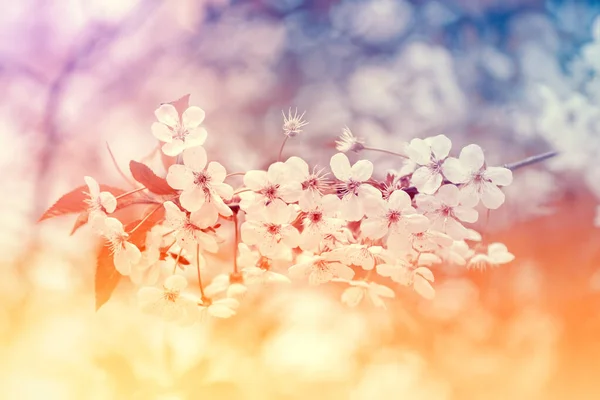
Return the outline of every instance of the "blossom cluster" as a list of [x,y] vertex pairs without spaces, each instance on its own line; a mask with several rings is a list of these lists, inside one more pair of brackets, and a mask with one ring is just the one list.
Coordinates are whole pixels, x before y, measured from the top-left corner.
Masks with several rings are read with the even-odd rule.
[[[427,299],[434,298],[434,267],[450,263],[478,268],[510,262],[514,257],[502,243],[483,244],[482,235],[468,226],[479,220],[478,208],[494,210],[506,200],[501,188],[512,182],[512,169],[487,165],[482,149],[474,144],[463,147],[457,157],[450,156],[452,143],[445,135],[411,139],[403,153],[391,153],[403,160],[402,168],[379,179],[372,162],[364,158],[352,163],[347,154],[381,150],[370,148],[346,127],[336,143],[337,152],[331,156],[328,168],[312,166],[297,155],[281,160],[283,147],[288,139],[296,137],[307,123],[299,113],[284,115],[284,140],[277,160],[265,169],[229,174],[221,163],[210,159],[203,145],[209,136],[202,124],[206,115],[200,107],[162,104],[155,112],[157,120],[150,128],[165,158],[170,159],[165,179],[151,174],[149,182],[162,183],[159,190],[149,185],[119,194],[103,189],[92,177],[85,177],[87,223],[105,239],[115,270],[138,287],[137,296],[142,309],[178,323],[193,324],[208,316],[226,318],[235,315],[245,295],[268,284],[288,284],[292,281],[305,281],[310,285],[342,285],[341,301],[354,307],[367,298],[376,307],[385,307],[402,287]],[[221,252],[226,241],[222,233],[227,223],[234,233],[235,253],[229,270],[214,277],[208,286],[203,284],[202,271],[206,265],[206,254]],[[116,216],[120,204],[143,193],[143,201],[156,206],[131,228]],[[192,290],[187,271],[196,267],[198,290]],[[137,230],[147,221],[141,241],[132,239]],[[230,183],[237,174],[243,176],[242,184],[235,187]]]

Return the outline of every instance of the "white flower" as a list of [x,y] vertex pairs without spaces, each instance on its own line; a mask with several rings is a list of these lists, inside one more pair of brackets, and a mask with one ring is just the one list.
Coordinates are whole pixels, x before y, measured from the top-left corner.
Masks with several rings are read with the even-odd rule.
[[291,266],[288,270],[290,277],[298,279],[304,278],[308,276],[309,285],[317,285],[325,283],[337,278],[341,278],[347,280],[351,280],[354,276],[354,271],[349,267],[336,260],[330,260],[327,256],[328,253],[324,253],[319,256],[311,256],[306,260],[301,260],[301,262]]
[[248,171],[244,176],[244,185],[252,192],[244,192],[240,193],[240,208],[247,212],[258,212],[263,208],[272,204],[275,200],[280,199],[287,203],[292,203],[298,200],[302,192],[302,187],[300,182],[294,179],[290,179],[290,172],[288,166],[282,162],[277,162],[270,165],[267,171],[257,170]]
[[321,252],[325,252],[330,251],[337,248],[337,247],[346,245],[354,242],[354,238],[352,232],[346,227],[341,227],[341,228],[333,232],[326,234],[321,242],[319,250]]
[[448,157],[451,146],[451,141],[444,135],[437,136],[424,139],[415,138],[411,140],[407,148],[407,154],[411,160],[420,166],[413,173],[411,179],[412,184],[417,188],[420,193],[429,194],[433,194],[441,185],[443,181],[443,174],[450,173],[456,173],[451,170],[458,167],[455,165],[446,166],[444,160]]
[[394,281],[405,286],[412,286],[415,291],[423,297],[427,299],[432,299],[435,295],[435,291],[429,282],[434,282],[434,276],[430,269],[422,266],[414,269],[411,266],[406,260],[398,259],[394,264],[381,264],[377,266],[377,270],[378,274],[385,277],[389,277]]
[[291,283],[290,279],[286,276],[282,274],[255,266],[252,266],[241,269],[245,282],[249,285],[255,285],[273,283]]
[[162,272],[166,269],[166,265],[175,260],[165,260],[161,259],[161,247],[163,239],[162,227],[155,226],[146,235],[145,247],[140,260],[137,264],[133,265],[130,274],[130,278],[133,283],[137,285],[152,286],[157,282]]
[[351,151],[358,152],[364,148],[364,140],[354,136],[350,129],[346,126],[343,131],[338,140],[336,140],[336,149],[341,152],[345,153]]
[[[447,234],[455,240],[462,240],[469,237],[469,232],[459,221],[473,223],[477,221],[478,217],[478,212],[471,207],[464,205],[465,201],[465,195],[453,184],[441,185],[435,195],[428,195],[418,194],[415,199],[418,208],[423,211],[427,217],[431,220],[433,229]],[[466,200],[467,204],[474,204],[471,195],[467,194],[471,199]]]
[[487,266],[497,266],[508,263],[514,260],[515,256],[511,253],[510,253],[505,245],[501,243],[496,242],[488,245],[487,250],[487,254],[476,254],[469,260],[468,267],[475,268],[483,269]]
[[305,112],[300,115],[299,116],[296,108],[294,115],[291,114],[291,108],[290,108],[287,116],[282,112],[284,120],[283,129],[285,135],[289,137],[293,137],[302,132],[302,128],[309,123],[303,120]]
[[300,199],[310,197],[321,196],[327,188],[327,181],[326,177],[328,173],[324,173],[324,169],[318,170],[314,167],[311,173],[308,164],[301,158],[294,156],[285,161],[285,163],[288,169],[291,180],[300,182],[302,191]]
[[341,299],[343,303],[351,307],[357,306],[365,296],[368,296],[376,307],[386,308],[383,299],[380,297],[394,298],[395,294],[393,290],[386,286],[372,282],[358,281],[345,281],[351,286],[342,293]]
[[195,303],[194,299],[180,292],[187,286],[187,281],[182,275],[173,275],[166,279],[162,288],[152,287],[144,287],[139,289],[137,294],[139,303],[142,310],[159,316],[170,322],[178,322],[185,318],[189,307]]
[[237,299],[228,297],[216,300],[206,297],[193,303],[188,303],[186,306],[186,314],[185,319],[181,322],[185,325],[191,325],[195,323],[204,321],[209,317],[213,317],[225,319],[235,315],[240,304]]
[[454,241],[451,237],[446,234],[433,229],[427,229],[426,231],[411,234],[410,239],[413,249],[419,252],[435,252],[452,245]]
[[166,179],[168,184],[175,189],[183,190],[179,198],[182,207],[191,212],[197,211],[207,202],[214,206],[221,215],[226,216],[232,216],[232,211],[222,200],[230,200],[233,195],[233,188],[229,185],[223,182],[226,176],[226,170],[219,162],[211,162],[207,164],[207,157],[205,149],[200,146],[183,151],[183,161],[184,165],[176,164],[170,166]]
[[470,248],[467,243],[463,240],[455,240],[451,246],[442,250],[441,253],[444,259],[452,263],[459,265],[466,265],[468,260],[475,254],[475,251]]
[[117,200],[113,194],[105,191],[101,193],[99,183],[91,177],[85,175],[84,179],[88,188],[88,192],[89,198],[85,200],[85,201],[88,206],[88,220],[93,229],[101,233],[106,215],[114,212],[117,205]]
[[252,219],[246,220],[241,226],[241,235],[243,242],[249,245],[257,245],[259,250],[263,255],[268,256],[282,252],[284,247],[293,248],[299,244],[300,235],[296,228],[290,224],[296,217],[296,213],[293,206],[285,204],[282,200],[276,199],[271,205],[252,215]]
[[196,245],[200,244],[201,249],[213,253],[218,251],[218,245],[214,235],[207,233],[216,223],[218,219],[218,214],[216,209],[206,203],[200,210],[190,213],[189,216],[171,201],[166,201],[164,205],[166,211],[165,218],[165,226],[175,230],[174,235],[179,246],[191,253],[196,254]]
[[429,222],[428,218],[420,214],[417,214],[415,209],[411,206],[411,198],[407,193],[401,190],[394,190],[387,201],[380,199],[373,199],[371,206],[366,209],[367,219],[361,223],[361,231],[364,236],[373,239],[380,239],[389,233],[387,241],[388,247],[396,247],[401,246],[406,247],[409,233],[421,232],[428,228]]
[[188,108],[182,113],[181,120],[175,107],[170,104],[162,104],[159,108],[155,110],[155,114],[159,122],[154,122],[151,128],[153,135],[158,139],[163,142],[162,150],[165,155],[172,156],[178,156],[184,149],[203,145],[207,137],[207,133],[206,129],[200,126],[205,117],[205,113],[201,108],[194,106]]
[[359,266],[365,270],[372,270],[378,261],[382,260],[384,249],[380,246],[370,246],[362,244],[350,244],[350,245],[339,247],[329,252],[324,254],[328,255],[330,260],[334,258],[346,264]]
[[[256,250],[252,250],[244,243],[239,243],[237,261],[242,273],[244,280],[248,285],[263,284],[274,282],[284,282],[289,283],[290,279],[286,276],[271,270],[278,263],[274,260],[263,256]],[[287,266],[292,259],[292,254],[286,252],[280,260]]]
[[329,194],[322,197],[304,197],[300,199],[300,209],[305,212],[305,216],[303,220],[303,230],[301,234],[300,248],[306,251],[316,250],[325,236],[334,232],[342,227],[343,221],[339,219],[335,218],[341,203],[340,199],[335,195]]
[[446,176],[451,182],[462,184],[460,189],[468,194],[466,195],[476,198],[477,201],[471,205],[475,206],[480,199],[486,208],[491,209],[496,209],[504,203],[505,195],[497,186],[506,186],[511,184],[513,179],[512,171],[503,167],[487,167],[485,164],[483,151],[478,145],[472,144],[463,148],[458,158],[449,158],[445,164],[448,168],[444,170]]
[[342,195],[342,200],[340,208],[340,217],[349,221],[358,221],[365,215],[365,208],[373,198],[381,197],[381,193],[374,187],[366,183],[371,177],[373,170],[373,164],[367,160],[360,160],[351,167],[348,157],[342,153],[338,153],[331,157],[330,165],[333,173],[337,179],[342,182],[337,186]]
[[128,241],[129,235],[125,232],[122,224],[118,219],[110,217],[104,218],[104,230],[103,234],[109,242],[111,251],[113,255],[114,264],[117,271],[122,275],[128,276],[131,272],[132,266],[138,263],[141,258],[141,253],[138,247]]
[[229,318],[235,315],[239,306],[239,301],[234,298],[229,297],[216,300],[205,298],[198,304],[198,308],[200,313],[200,320],[204,319],[207,315],[210,316],[224,319]]
[[236,277],[228,274],[220,274],[213,278],[213,279],[209,285],[204,288],[204,294],[210,298],[225,292],[227,297],[237,297],[242,296],[248,291],[247,287],[243,284],[243,280],[241,276]]

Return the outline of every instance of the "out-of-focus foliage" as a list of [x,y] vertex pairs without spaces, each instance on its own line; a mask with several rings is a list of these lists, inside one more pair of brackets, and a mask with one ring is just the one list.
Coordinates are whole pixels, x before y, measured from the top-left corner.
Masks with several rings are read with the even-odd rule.
[[[0,15],[0,158],[2,194],[0,201],[0,339],[0,390],[8,399],[136,399],[196,398],[199,392],[215,398],[393,398],[401,395],[419,399],[535,399],[596,398],[598,384],[589,371],[600,355],[599,234],[593,223],[600,196],[599,23],[600,6],[594,1],[454,1],[150,0],[130,1],[26,0],[7,4]],[[514,265],[483,273],[452,269],[437,282],[438,298],[431,303],[410,301],[391,315],[343,308],[335,295],[303,293],[296,298],[276,291],[229,321],[192,331],[165,327],[138,312],[124,286],[119,299],[97,315],[93,314],[93,265],[98,245],[87,228],[68,238],[73,221],[65,217],[37,227],[32,223],[64,192],[81,185],[83,175],[93,175],[106,184],[127,189],[104,147],[108,141],[122,170],[127,170],[127,159],[143,159],[156,145],[149,131],[156,106],[187,93],[207,112],[206,126],[212,138],[204,146],[231,171],[264,167],[280,140],[281,109],[306,110],[304,134],[289,143],[285,152],[325,165],[333,150],[333,142],[345,125],[376,147],[395,149],[408,139],[444,133],[459,147],[474,141],[491,150],[486,156],[492,163],[503,164],[552,149],[562,152],[558,159],[520,171],[507,192],[505,209],[492,213],[483,227],[490,237],[508,244],[518,258]],[[400,169],[397,158],[372,156],[381,168]]]

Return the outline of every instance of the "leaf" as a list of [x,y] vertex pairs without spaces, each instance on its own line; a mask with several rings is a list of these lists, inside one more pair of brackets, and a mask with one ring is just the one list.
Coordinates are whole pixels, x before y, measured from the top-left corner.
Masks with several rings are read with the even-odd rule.
[[88,222],[89,213],[86,210],[78,215],[77,220],[76,220],[71,232],[70,231],[70,235],[73,235],[77,230]]
[[[118,283],[121,278],[121,274],[116,269],[114,265],[113,257],[110,251],[109,242],[104,239],[102,248],[99,254],[98,253],[95,277],[95,307],[97,311],[109,300]],[[144,218],[131,222],[124,227],[125,231],[130,231],[137,227],[129,236],[129,241],[140,248],[144,248],[147,232],[164,217],[164,208],[162,204],[149,211],[153,214],[146,214]]]
[[[43,214],[38,221],[39,222],[55,217],[67,214],[85,212],[88,207],[86,201],[89,197],[88,192],[88,186],[83,185],[64,195],[58,200],[46,211]],[[105,185],[100,185],[100,190],[109,192],[116,196],[117,196],[126,192],[121,189],[112,187]]]
[[189,104],[190,94],[187,94],[176,100],[169,103],[175,107],[179,114],[181,116],[185,110],[189,107]]
[[161,195],[166,195],[177,194],[177,191],[169,186],[165,179],[158,176],[147,166],[145,164],[132,160],[129,165],[133,178],[138,182],[145,186],[150,192]]
[[121,274],[116,269],[114,265],[113,257],[111,253],[108,240],[104,240],[103,245],[97,259],[95,278],[95,308],[97,312],[110,298],[121,278]]

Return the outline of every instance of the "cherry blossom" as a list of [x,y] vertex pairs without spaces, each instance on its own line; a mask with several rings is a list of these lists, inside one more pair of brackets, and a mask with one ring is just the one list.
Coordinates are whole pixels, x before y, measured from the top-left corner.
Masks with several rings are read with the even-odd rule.
[[206,320],[207,317],[214,317],[224,319],[230,318],[235,315],[240,304],[237,299],[229,297],[218,299],[212,299],[205,296],[202,300],[198,300],[194,303],[190,303],[186,304],[186,317],[182,324],[189,325]]
[[303,120],[305,112],[298,116],[297,108],[292,116],[291,107],[287,116],[282,112],[284,120],[283,129],[285,135],[289,137],[294,137],[303,131],[300,129],[309,123]]
[[409,240],[412,244],[412,248],[420,252],[435,252],[452,245],[454,241],[450,236],[435,229],[428,229],[424,231],[410,234]]
[[419,166],[413,173],[411,179],[412,184],[418,189],[420,193],[429,194],[434,194],[442,184],[444,175],[449,174],[461,174],[463,171],[453,171],[461,166],[453,164],[446,165],[445,161],[449,154],[451,147],[451,142],[449,138],[444,135],[438,135],[424,139],[417,138],[412,139],[407,148],[407,154],[410,160]]
[[316,256],[308,256],[304,259],[300,258],[299,262],[291,266],[288,270],[290,277],[297,279],[301,279],[308,276],[308,281],[310,285],[319,285],[330,281],[336,278],[341,278],[347,280],[351,280],[354,276],[355,272],[348,266],[343,264],[329,253],[323,253],[322,255]]
[[[268,258],[262,255],[256,250],[252,250],[244,243],[239,243],[237,260],[238,266],[242,267],[241,272],[245,283],[249,285],[272,283],[280,282],[289,283],[291,282],[288,277],[271,269],[278,264],[278,260]],[[286,266],[292,261],[292,256],[291,252],[285,252],[279,259],[279,263],[283,262]]]
[[242,296],[247,292],[248,288],[243,284],[243,280],[240,275],[237,279],[233,279],[232,275],[228,274],[220,274],[215,276],[210,284],[204,288],[204,292],[207,297],[212,298],[219,294],[226,293],[226,297],[238,297]]
[[252,191],[248,192],[246,191],[240,193],[240,208],[247,212],[256,212],[267,206],[271,205],[275,200],[280,199],[287,203],[297,202],[302,193],[302,185],[298,180],[290,179],[290,171],[288,165],[282,162],[277,162],[270,165],[267,171],[257,170],[248,171],[244,176],[244,185]]
[[243,242],[249,245],[257,245],[259,250],[263,255],[268,256],[284,251],[284,247],[294,248],[299,244],[300,238],[299,232],[291,224],[296,217],[296,213],[293,206],[285,204],[282,200],[276,199],[271,205],[252,215],[252,219],[246,220],[241,226],[241,235]]
[[186,317],[190,306],[195,303],[194,299],[182,292],[186,287],[188,283],[186,279],[180,275],[172,275],[166,279],[162,288],[152,287],[143,287],[139,289],[137,294],[140,307],[143,311],[160,316],[166,320],[172,322],[178,322]]
[[207,157],[206,152],[203,147],[194,147],[184,151],[182,155],[184,165],[178,164],[170,165],[166,179],[168,184],[175,189],[183,190],[179,198],[182,207],[191,212],[199,210],[206,202],[214,206],[221,215],[226,216],[231,216],[233,211],[225,204],[223,200],[230,200],[233,195],[233,188],[229,185],[223,182],[226,176],[226,171],[224,167],[217,162],[211,162],[207,164]]
[[377,266],[377,270],[378,274],[385,277],[389,277],[394,281],[405,286],[412,286],[415,291],[423,297],[427,299],[432,299],[435,295],[435,291],[431,285],[434,280],[433,274],[429,268],[422,266],[413,269],[410,263],[399,258],[395,263],[391,263],[381,264]]
[[305,214],[303,221],[303,230],[301,234],[301,239],[299,247],[304,251],[316,250],[325,236],[332,233],[341,228],[344,222],[336,217],[341,203],[340,199],[336,195],[331,194],[321,197],[304,197],[300,199],[300,208]]
[[160,226],[156,226],[146,235],[145,247],[142,253],[140,261],[131,267],[130,278],[133,283],[137,285],[141,285],[150,286],[156,284],[161,274],[166,268],[168,261],[161,259],[161,248],[163,236],[163,231]]
[[354,243],[346,246],[339,247],[325,254],[337,257],[342,262],[346,264],[359,266],[365,270],[372,270],[375,266],[377,262],[381,262],[384,251],[383,247],[379,246],[370,246],[363,244]]
[[288,169],[291,180],[300,182],[302,191],[299,200],[303,198],[307,200],[308,197],[319,197],[324,193],[327,188],[327,181],[326,176],[329,174],[324,172],[324,169],[313,168],[312,172],[310,171],[307,163],[299,157],[292,156],[285,163]]
[[367,218],[361,224],[361,230],[364,236],[373,239],[380,239],[389,233],[387,240],[388,247],[406,246],[409,233],[415,233],[424,231],[429,226],[429,221],[427,217],[416,213],[416,209],[412,207],[410,196],[405,192],[401,190],[394,190],[387,201],[382,199],[373,199],[370,206],[366,210]]
[[154,122],[151,128],[153,135],[159,140],[163,142],[162,150],[165,155],[172,156],[176,156],[186,149],[197,146],[203,145],[207,137],[207,133],[206,129],[200,126],[205,117],[205,113],[201,108],[194,106],[187,108],[180,117],[178,112],[174,106],[170,104],[162,104],[159,108],[155,110],[155,114],[159,122]]
[[475,253],[464,240],[455,240],[451,246],[443,249],[440,252],[444,259],[452,263],[459,265],[466,265],[468,260],[472,257]]
[[347,283],[351,286],[343,291],[341,298],[341,301],[351,307],[356,307],[365,297],[369,297],[372,303],[377,307],[386,308],[385,304],[382,297],[390,298],[394,298],[395,294],[393,290],[386,286],[372,282],[358,281],[353,281],[335,280],[338,281],[342,281]]
[[496,242],[488,245],[486,254],[482,254],[480,253],[473,256],[469,261],[468,265],[469,267],[483,269],[487,266],[493,266],[493,267],[508,263],[514,260],[515,256],[511,253],[510,253],[505,245],[501,243]]
[[441,185],[435,195],[428,195],[418,194],[415,199],[418,207],[431,221],[433,229],[447,234],[455,240],[462,240],[469,236],[467,229],[462,225],[460,221],[471,223],[477,222],[478,216],[478,212],[463,203],[474,204],[477,200],[473,201],[473,197],[468,194],[463,193],[453,184]]
[[483,150],[478,145],[472,144],[463,148],[458,158],[448,158],[445,164],[447,167],[445,171],[446,176],[452,183],[461,184],[461,190],[468,194],[466,197],[473,197],[477,200],[474,205],[480,200],[487,209],[496,209],[504,203],[505,196],[498,186],[506,186],[512,184],[512,171],[507,168],[501,167],[489,167],[485,165]]
[[350,151],[355,152],[359,152],[365,148],[364,144],[364,140],[354,136],[350,129],[346,126],[343,131],[338,140],[336,140],[336,149],[342,153],[346,153]]
[[131,272],[132,266],[138,263],[141,258],[141,253],[138,247],[128,241],[129,236],[124,230],[123,224],[118,219],[111,217],[104,218],[104,235],[109,242],[111,251],[113,255],[114,264],[117,271],[122,275],[129,275]]
[[103,227],[104,220],[107,214],[111,214],[116,210],[117,204],[117,200],[112,193],[105,191],[100,191],[100,186],[94,178],[85,175],[84,179],[88,189],[88,194],[89,198],[85,200],[85,201],[88,206],[88,220],[90,224],[96,231],[101,232]]
[[166,201],[164,205],[166,211],[165,216],[165,226],[173,229],[176,241],[182,248],[191,253],[196,253],[196,244],[200,244],[202,250],[214,253],[218,251],[218,244],[213,234],[208,233],[218,220],[218,215],[217,210],[206,203],[200,210],[187,214],[171,201]]
[[343,153],[337,153],[331,158],[330,165],[333,173],[337,179],[341,181],[338,185],[338,189],[342,195],[342,200],[340,208],[340,217],[349,221],[358,221],[365,215],[365,206],[374,198],[381,197],[381,192],[372,186],[366,183],[370,179],[373,172],[373,164],[367,160],[360,160],[351,166],[348,157]]

